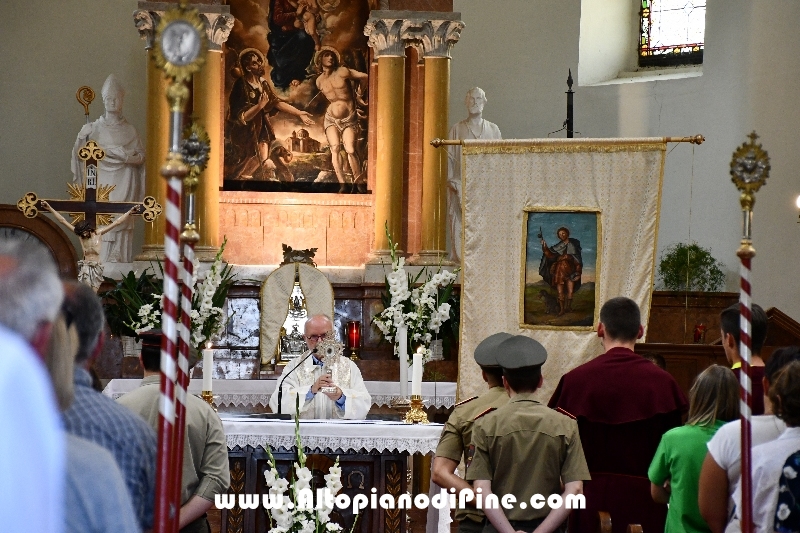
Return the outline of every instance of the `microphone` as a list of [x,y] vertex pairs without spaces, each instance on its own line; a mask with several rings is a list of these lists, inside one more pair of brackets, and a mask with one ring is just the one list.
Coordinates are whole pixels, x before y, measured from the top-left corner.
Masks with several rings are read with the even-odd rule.
[[278,385],[278,410],[277,414],[282,414],[282,387],[283,383],[288,376],[299,367],[300,367],[305,360],[313,354],[317,353],[317,349],[315,348],[308,351],[307,355],[304,355],[300,362],[282,377]]

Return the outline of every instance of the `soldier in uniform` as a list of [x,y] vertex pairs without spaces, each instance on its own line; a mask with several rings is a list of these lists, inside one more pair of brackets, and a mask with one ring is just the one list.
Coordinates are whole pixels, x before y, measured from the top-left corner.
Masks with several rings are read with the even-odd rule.
[[570,496],[582,494],[583,481],[590,479],[575,419],[550,409],[533,399],[533,392],[542,385],[541,368],[547,357],[546,349],[532,338],[517,335],[499,344],[497,348],[497,361],[503,369],[503,384],[511,399],[508,403],[475,420],[472,437],[474,450],[473,458],[467,469],[467,480],[473,481],[476,492],[480,492],[484,502],[489,494],[495,494],[499,498],[511,494],[517,499],[511,509],[483,507],[490,524],[483,529],[484,533],[511,533],[515,531],[549,533],[557,529],[569,515],[570,510],[563,504],[557,508],[551,508],[545,501],[550,495],[559,494],[565,503]]
[[[432,472],[432,480],[438,485],[446,489],[455,488],[457,494],[466,489],[472,491],[472,486],[454,472],[470,446],[474,418],[485,412],[506,404],[510,400],[502,384],[502,370],[496,359],[497,345],[513,336],[503,332],[490,335],[475,348],[474,359],[481,369],[483,378],[489,387],[488,391],[459,403],[450,416],[442,432],[433,463]],[[484,511],[473,507],[456,509],[455,517],[459,522],[459,533],[480,533],[486,522]]]

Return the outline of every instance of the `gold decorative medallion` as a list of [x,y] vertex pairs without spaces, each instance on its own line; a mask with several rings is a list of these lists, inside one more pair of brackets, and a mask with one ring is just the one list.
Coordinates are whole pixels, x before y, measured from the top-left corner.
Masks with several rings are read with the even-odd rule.
[[770,167],[769,156],[760,143],[755,143],[758,136],[754,131],[748,135],[750,141],[742,144],[733,154],[730,169],[732,180],[742,194],[740,199],[743,209],[752,209],[755,199],[754,195],[766,181],[769,175]]
[[154,58],[157,66],[165,72],[167,76],[178,82],[188,81],[194,73],[198,71],[204,62],[207,47],[205,27],[196,10],[182,6],[164,12],[157,29],[156,42],[154,49]]

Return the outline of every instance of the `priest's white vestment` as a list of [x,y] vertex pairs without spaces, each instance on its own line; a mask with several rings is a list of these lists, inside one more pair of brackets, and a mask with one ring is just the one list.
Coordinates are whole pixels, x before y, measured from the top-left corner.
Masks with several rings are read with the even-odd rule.
[[[371,405],[371,396],[367,390],[358,366],[347,357],[339,356],[324,365],[314,364],[314,356],[305,359],[297,369],[293,371],[302,358],[298,358],[286,365],[277,385],[282,385],[282,413],[294,415],[296,408],[296,396],[300,396],[300,419],[365,419]],[[315,381],[330,368],[332,381],[341,389],[346,399],[344,409],[340,409],[335,402],[320,391],[311,399],[306,402],[306,397]],[[277,414],[279,387],[276,386],[269,403],[271,410]]]

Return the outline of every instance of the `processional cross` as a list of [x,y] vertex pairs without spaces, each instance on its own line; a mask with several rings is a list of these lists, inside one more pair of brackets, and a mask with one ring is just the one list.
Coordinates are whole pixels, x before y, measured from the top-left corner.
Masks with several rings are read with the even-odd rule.
[[153,222],[162,211],[162,206],[151,196],[146,196],[142,202],[121,202],[109,201],[109,196],[115,185],[98,185],[98,163],[106,156],[104,151],[94,140],[89,140],[85,146],[78,151],[78,157],[84,162],[83,183],[80,187],[68,182],[68,190],[71,200],[39,199],[36,193],[30,192],[17,202],[18,208],[29,218],[35,218],[41,210],[47,210],[45,202],[55,211],[68,212],[71,216],[73,225],[82,220],[88,220],[91,230],[96,231],[99,226],[107,225],[112,222],[112,215],[125,213],[136,207],[141,206],[139,210],[133,211],[134,215],[141,215],[146,222]]

